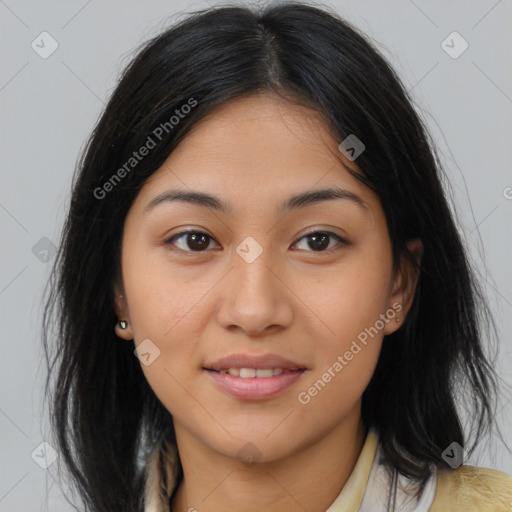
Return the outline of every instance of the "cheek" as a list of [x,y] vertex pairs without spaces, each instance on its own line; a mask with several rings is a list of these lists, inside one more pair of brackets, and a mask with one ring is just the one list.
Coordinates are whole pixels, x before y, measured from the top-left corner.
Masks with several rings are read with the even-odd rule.
[[324,279],[313,286],[304,286],[304,303],[313,305],[325,328],[322,328],[323,335],[315,337],[316,366],[308,381],[308,385],[313,386],[310,393],[305,390],[307,395],[305,401],[311,400],[312,407],[323,407],[331,400],[339,404],[353,405],[359,398],[371,378],[379,356],[386,323],[380,315],[386,315],[391,275],[391,257],[383,245],[380,254],[384,255],[376,258],[377,251],[354,251],[333,273],[330,279]]
[[[296,398],[296,412],[295,419],[301,434],[310,432],[316,435],[320,435],[336,427],[343,419],[359,415],[359,406],[361,397],[371,378],[377,361],[381,343],[376,339],[372,345],[363,348],[348,361],[344,356],[345,352],[339,351],[325,367],[315,369],[314,374],[309,377],[299,389]],[[343,363],[336,359],[338,355],[343,358]]]
[[142,240],[138,243],[134,240],[127,239],[126,246],[123,256],[123,279],[126,292],[129,302],[129,316],[134,332],[134,337],[136,341],[147,337],[164,342],[180,327],[180,322],[190,314],[195,314],[196,306],[206,292],[206,284],[190,280],[187,275],[176,266],[170,263],[163,249],[156,250],[147,246],[147,242]]
[[182,274],[178,275],[171,265],[160,254],[158,259],[148,251],[137,250],[137,244],[127,245],[123,260],[123,282],[128,299],[129,318],[136,347],[149,338],[151,343],[149,347],[157,356],[146,366],[141,358],[141,368],[149,384],[159,398],[170,411],[172,406],[179,409],[190,398],[183,394],[183,386],[187,386],[190,374],[184,371],[185,367],[193,365],[199,337],[202,301],[201,297],[207,293],[207,283],[190,283]]
[[387,257],[377,258],[365,251],[354,251],[345,261],[334,270],[330,278],[323,279],[304,287],[303,299],[306,304],[312,304],[326,327],[325,331],[327,335],[322,337],[325,344],[325,352],[331,357],[333,351],[343,351],[349,347],[352,340],[356,339],[360,333],[375,325],[381,314],[385,313],[389,297],[391,274],[391,259]]
[[[355,272],[340,275],[340,280],[331,284],[323,300],[322,319],[330,330],[323,329],[324,334],[315,338],[315,366],[301,387],[297,396],[301,424],[304,429],[315,429],[315,418],[322,417],[327,429],[335,425],[357,405],[372,376],[379,357],[383,336],[381,314],[385,312],[387,279],[376,279],[376,274]],[[336,285],[343,287],[341,294]],[[307,297],[304,302],[308,303]]]

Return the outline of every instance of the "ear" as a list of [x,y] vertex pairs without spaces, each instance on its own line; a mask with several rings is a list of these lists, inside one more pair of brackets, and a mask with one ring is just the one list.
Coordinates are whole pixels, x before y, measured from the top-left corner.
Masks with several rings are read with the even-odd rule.
[[417,265],[414,265],[405,255],[402,255],[400,265],[395,274],[391,287],[390,295],[388,299],[388,309],[396,311],[395,320],[387,322],[384,331],[385,335],[390,334],[402,326],[409,311],[413,301],[420,273],[416,266],[420,266],[423,254],[423,245],[421,239],[411,239],[406,244],[408,249]]
[[[115,332],[117,336],[123,339],[128,341],[133,339],[133,336],[131,324],[128,312],[128,308],[126,298],[122,288],[115,284],[114,289],[115,297],[114,304],[117,320],[115,326]],[[119,323],[122,319],[127,322],[127,326],[124,330]]]

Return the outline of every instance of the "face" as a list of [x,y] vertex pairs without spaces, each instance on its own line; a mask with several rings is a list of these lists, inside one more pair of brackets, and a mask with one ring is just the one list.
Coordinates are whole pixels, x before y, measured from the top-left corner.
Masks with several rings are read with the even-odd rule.
[[[359,417],[361,396],[375,369],[383,336],[399,328],[412,300],[415,282],[406,271],[393,273],[390,238],[379,198],[346,170],[348,166],[359,172],[356,162],[345,159],[318,114],[270,95],[260,94],[225,103],[197,125],[141,189],[126,218],[122,244],[122,281],[117,291],[124,296],[116,303],[119,319],[128,320],[128,327],[117,334],[141,347],[141,367],[154,392],[173,417],[177,433],[182,432],[215,451],[234,458],[248,441],[257,447],[261,460],[276,460],[300,450],[332,432],[350,418]],[[330,188],[342,191],[329,199],[289,202],[292,197]],[[175,191],[213,196],[216,200],[202,201],[171,198]]]

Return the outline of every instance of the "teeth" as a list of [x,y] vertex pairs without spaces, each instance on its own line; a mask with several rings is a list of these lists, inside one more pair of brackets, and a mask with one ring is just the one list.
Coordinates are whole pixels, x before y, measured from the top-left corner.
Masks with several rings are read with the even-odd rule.
[[280,368],[268,369],[241,368],[230,368],[228,369],[220,370],[220,374],[227,374],[243,378],[252,378],[256,377],[261,378],[265,378],[275,376],[282,374],[284,370]]
[[271,369],[257,369],[256,372],[256,377],[272,377],[273,375],[273,370]]

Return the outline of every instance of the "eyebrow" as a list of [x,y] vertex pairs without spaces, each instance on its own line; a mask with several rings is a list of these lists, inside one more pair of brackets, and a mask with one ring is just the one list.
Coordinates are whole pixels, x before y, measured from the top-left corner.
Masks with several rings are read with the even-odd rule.
[[[349,201],[361,207],[362,209],[367,210],[369,206],[358,195],[346,189],[336,186],[308,191],[293,196],[288,199],[278,207],[278,213],[283,213],[302,208],[324,201],[340,199]],[[209,194],[197,191],[173,190],[168,190],[153,198],[145,207],[143,213],[148,213],[159,205],[171,202],[180,202],[198,205],[204,207],[210,208],[225,214],[231,215],[233,211],[232,206],[218,198]]]

